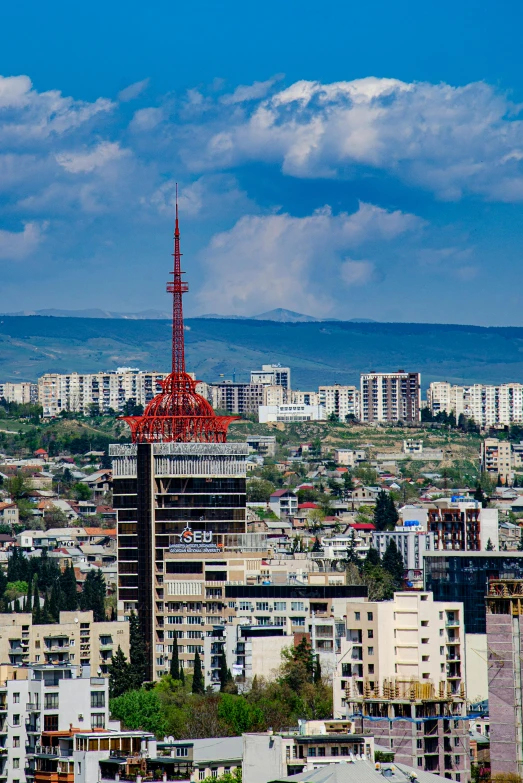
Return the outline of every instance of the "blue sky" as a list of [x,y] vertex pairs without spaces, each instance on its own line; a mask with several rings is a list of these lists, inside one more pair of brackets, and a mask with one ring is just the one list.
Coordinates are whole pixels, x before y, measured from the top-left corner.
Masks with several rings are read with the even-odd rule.
[[70,309],[93,307],[124,311],[169,308],[164,288],[170,265],[174,183],[179,181],[184,263],[190,285],[186,313],[255,314],[278,306],[323,317],[523,325],[519,288],[523,241],[523,62],[520,44],[523,10],[517,2],[329,2],[193,2],[181,8],[175,3],[93,2],[82,7],[61,1],[45,5],[22,1],[3,11],[0,41],[0,308],[3,312],[54,307]]

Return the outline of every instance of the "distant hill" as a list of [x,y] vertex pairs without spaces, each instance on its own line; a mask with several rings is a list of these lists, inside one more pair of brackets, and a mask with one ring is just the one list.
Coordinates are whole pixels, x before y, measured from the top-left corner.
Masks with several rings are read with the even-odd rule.
[[[433,380],[447,380],[455,383],[523,381],[523,328],[363,322],[280,322],[271,320],[194,318],[186,320],[187,366],[203,380],[216,381],[222,376],[230,379],[234,370],[237,380],[248,380],[250,369],[260,367],[262,363],[279,362],[292,367],[292,387],[304,389],[317,387],[321,383],[359,383],[359,372],[373,370],[420,370],[424,387]],[[127,366],[159,370],[169,370],[171,327],[169,321],[113,318],[76,318],[36,316],[0,316],[0,382],[10,380],[33,380],[45,372],[91,371]]]

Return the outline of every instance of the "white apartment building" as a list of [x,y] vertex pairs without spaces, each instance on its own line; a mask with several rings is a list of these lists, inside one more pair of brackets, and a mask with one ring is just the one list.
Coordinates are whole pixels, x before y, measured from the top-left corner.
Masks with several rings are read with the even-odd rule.
[[251,384],[259,384],[277,386],[281,386],[287,390],[291,390],[291,369],[288,367],[284,367],[280,364],[263,364],[261,370],[255,370],[251,371],[251,376],[250,380]]
[[258,414],[260,423],[276,423],[278,422],[287,423],[309,421],[317,421],[326,420],[327,416],[323,405],[287,404],[260,406]]
[[360,419],[360,391],[354,386],[345,386],[337,384],[330,386],[320,386],[318,392],[318,403],[325,407],[327,417],[333,414],[337,416],[340,421],[344,421],[350,416],[356,419]]
[[394,531],[373,531],[373,546],[382,558],[391,540],[395,543],[398,550],[403,558],[407,579],[416,587],[422,587],[423,575],[423,558],[424,554],[435,550],[435,538],[434,533],[423,530],[419,522],[407,520],[402,527],[396,527]]
[[378,423],[391,422],[417,423],[420,419],[421,398],[420,393],[420,374],[405,372],[401,370],[395,373],[382,373],[372,372],[361,375],[360,384],[360,419],[364,422],[374,422]]
[[21,404],[34,403],[38,402],[38,388],[37,384],[26,382],[14,383],[6,382],[4,383],[0,383],[0,399],[4,399],[8,402],[12,402]]
[[133,400],[135,404],[144,406],[157,394],[161,391],[161,383],[166,377],[168,373],[146,372],[131,368],[118,368],[114,371],[91,374],[46,374],[38,379],[38,402],[42,405],[44,417],[54,417],[65,411],[89,414],[94,406],[106,414],[110,409],[120,413],[128,400]]
[[[28,667],[15,668],[8,666],[0,666],[0,744],[3,751],[0,755],[0,778],[9,783],[25,783],[35,775],[35,771],[42,767],[41,760],[53,755],[50,738],[53,732],[69,733],[71,726],[88,730],[107,728],[109,721],[109,678],[91,677],[89,667],[32,665]],[[62,772],[74,773],[72,758],[63,758],[72,754],[61,753],[57,745],[55,755],[64,765]]]
[[461,414],[473,419],[475,423],[484,428],[495,425],[502,425],[519,424],[523,422],[523,384],[517,383],[510,383],[495,385],[476,384],[459,386],[444,382],[435,382],[430,384],[427,394],[427,403],[430,410],[433,415],[443,412],[449,414],[453,412],[457,420]]
[[465,681],[463,667],[465,644],[462,604],[457,602],[435,602],[431,592],[397,592],[392,600],[379,602],[349,602],[346,607],[348,648],[338,661],[333,683],[334,695],[334,717],[346,717],[346,693],[348,685],[353,695],[377,692],[385,679],[399,679],[407,682],[415,680],[434,684],[437,690],[443,686],[444,693],[459,694]]

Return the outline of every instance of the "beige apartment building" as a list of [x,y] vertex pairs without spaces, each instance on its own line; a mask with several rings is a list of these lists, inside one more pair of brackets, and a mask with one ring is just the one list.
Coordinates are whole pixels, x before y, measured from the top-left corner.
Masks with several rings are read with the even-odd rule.
[[71,612],[61,611],[58,624],[33,625],[31,613],[0,614],[0,664],[10,664],[14,666],[33,664],[60,664],[89,665],[92,672],[107,673],[113,655],[119,645],[128,659],[129,655],[129,623],[116,621],[94,622],[92,611],[84,611]]
[[521,463],[519,455],[515,455],[511,441],[504,441],[493,438],[487,438],[481,442],[481,468],[482,472],[486,472],[494,478],[500,476],[502,481],[507,484],[512,484],[516,462]]
[[394,373],[382,373],[372,372],[361,375],[360,386],[360,420],[364,422],[374,422],[378,423],[402,421],[407,424],[419,422],[421,402],[420,389],[420,374],[401,371]]
[[121,412],[128,400],[133,400],[135,404],[144,406],[157,394],[161,391],[161,383],[168,374],[156,372],[145,372],[131,368],[119,368],[115,371],[86,374],[73,373],[67,374],[46,374],[38,379],[38,402],[42,405],[44,417],[54,417],[65,411],[89,414],[93,406],[106,413],[110,410]]
[[38,389],[37,384],[26,382],[12,383],[7,382],[3,383],[0,383],[0,399],[4,398],[8,402],[12,402],[22,404],[33,403],[37,402],[38,394]]
[[449,414],[453,412],[457,420],[461,414],[472,420],[483,428],[496,425],[522,424],[523,420],[523,383],[511,383],[495,385],[476,384],[463,386],[455,385],[445,382],[435,382],[430,384],[427,394],[427,405],[433,415],[443,412]]
[[319,386],[318,395],[318,404],[324,405],[327,417],[334,414],[341,421],[345,421],[349,416],[359,420],[360,416],[360,391],[354,386],[345,386],[336,384],[331,386]]

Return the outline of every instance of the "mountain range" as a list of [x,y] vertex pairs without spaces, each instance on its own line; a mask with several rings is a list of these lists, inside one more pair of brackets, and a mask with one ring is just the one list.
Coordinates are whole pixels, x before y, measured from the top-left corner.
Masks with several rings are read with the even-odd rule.
[[[260,367],[262,363],[278,362],[292,367],[292,388],[312,389],[321,384],[358,384],[360,372],[407,370],[421,372],[423,387],[435,379],[459,383],[523,382],[523,327],[486,327],[459,325],[329,321],[283,322],[257,319],[189,318],[186,322],[186,352],[188,369],[196,372],[198,378],[210,382],[225,378],[247,381],[251,369]],[[171,325],[168,319],[51,317],[47,316],[0,316],[0,381],[33,380],[47,372],[91,372],[125,366],[164,371],[169,369],[171,352]]]

